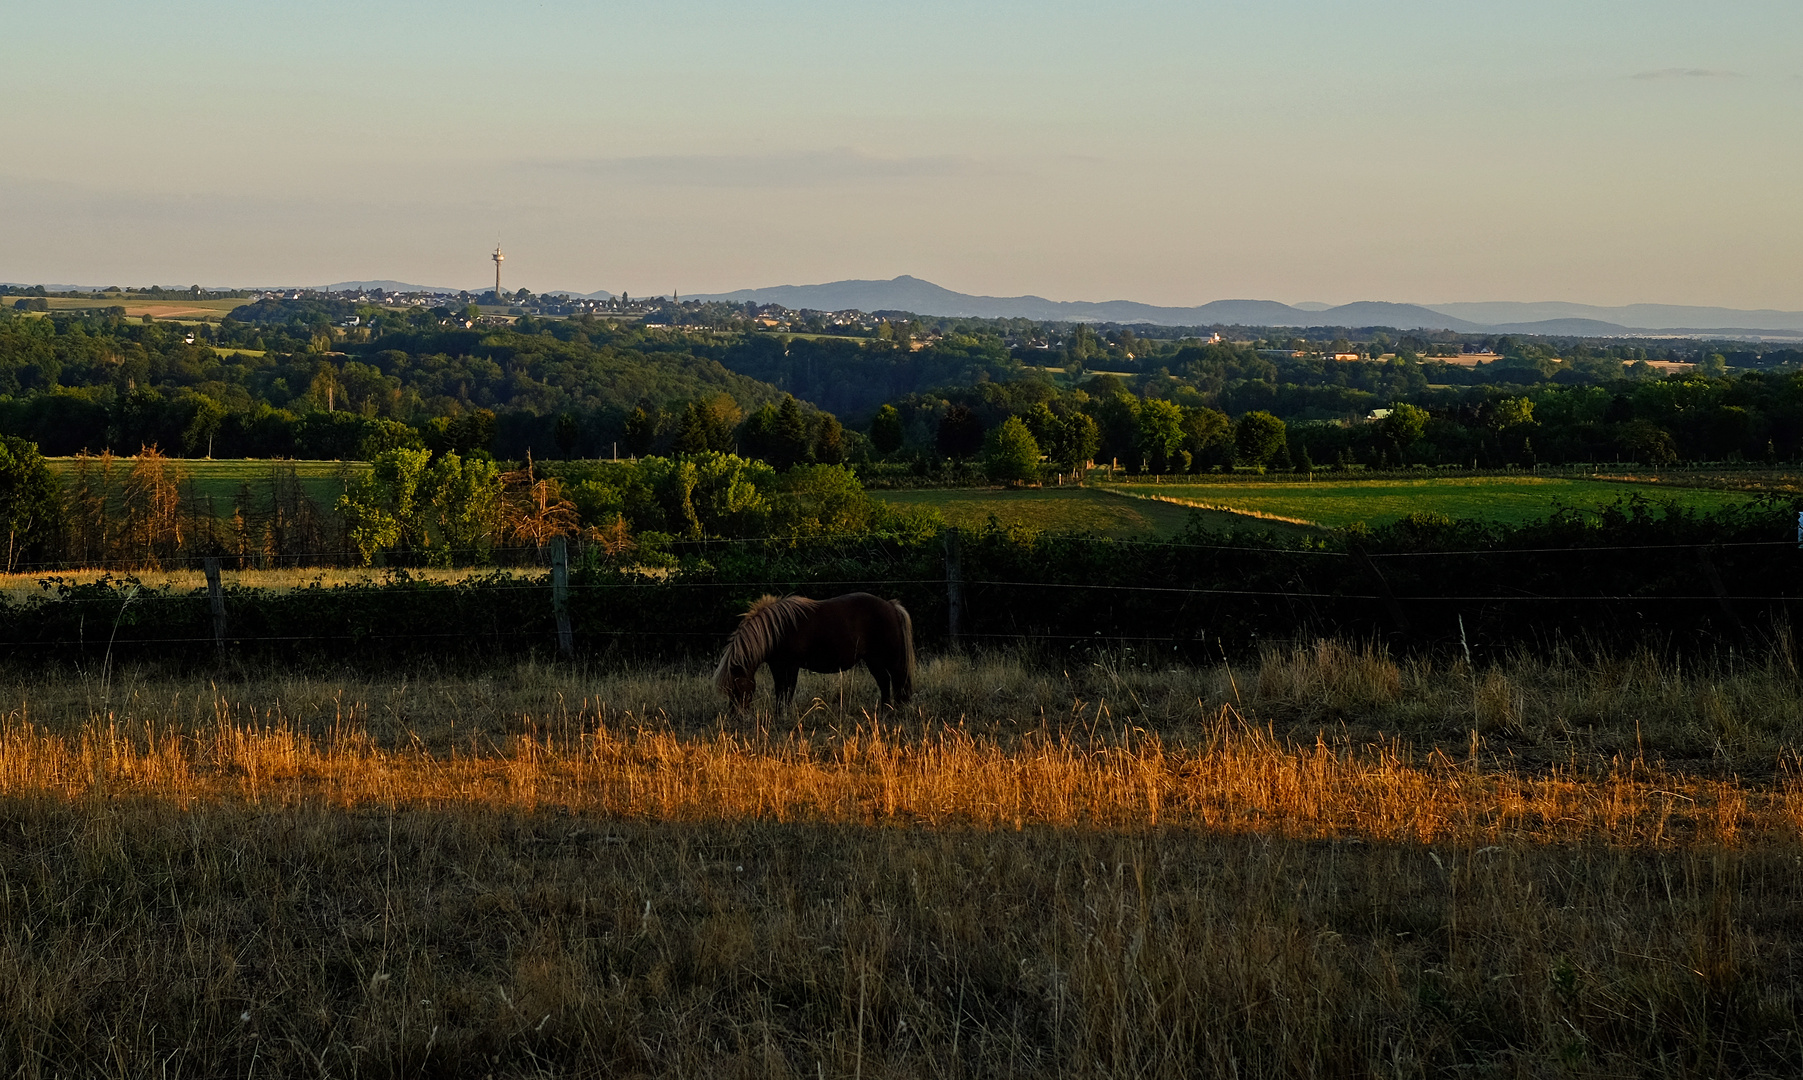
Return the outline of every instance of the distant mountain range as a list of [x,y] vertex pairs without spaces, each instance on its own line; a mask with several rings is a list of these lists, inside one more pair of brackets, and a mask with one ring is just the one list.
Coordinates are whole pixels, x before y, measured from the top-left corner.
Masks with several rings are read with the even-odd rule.
[[1803,312],[1644,304],[1612,308],[1560,302],[1531,303],[1502,302],[1423,305],[1368,301],[1332,306],[1313,304],[1290,305],[1268,300],[1220,300],[1193,307],[1158,306],[1129,301],[1053,301],[1037,296],[991,297],[958,293],[906,274],[890,280],[847,280],[807,286],[780,286],[701,296],[696,299],[780,304],[791,309],[897,311],[933,316],[1192,325],[1392,327],[1398,329],[1432,329],[1471,333],[1512,333],[1587,336],[1613,336],[1643,333],[1803,336]]
[[388,292],[456,293],[463,290],[453,288],[416,285],[388,279],[377,280],[337,282],[329,285],[306,287],[323,291],[335,292],[350,291],[364,291],[378,289]]
[[[791,309],[893,311],[940,317],[1021,318],[1044,321],[1139,323],[1170,326],[1387,327],[1402,330],[1445,330],[1457,332],[1601,337],[1647,335],[1803,338],[1803,312],[1653,304],[1607,307],[1561,302],[1476,302],[1424,305],[1365,300],[1336,306],[1310,302],[1287,304],[1271,300],[1227,299],[1189,307],[1159,306],[1130,301],[1055,301],[1036,296],[993,297],[959,293],[907,274],[888,280],[844,280],[813,285],[787,285],[685,297],[739,303],[777,304]],[[328,291],[370,290],[454,293],[460,290],[387,280],[344,281],[312,288]],[[552,290],[553,294],[608,300],[614,293]],[[90,290],[86,286],[49,285],[50,291]]]

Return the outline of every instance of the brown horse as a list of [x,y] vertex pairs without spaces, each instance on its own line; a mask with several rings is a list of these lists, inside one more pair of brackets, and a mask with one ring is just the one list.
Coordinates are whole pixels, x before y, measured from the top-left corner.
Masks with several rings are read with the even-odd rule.
[[730,698],[735,712],[747,708],[755,691],[757,669],[768,662],[775,681],[775,697],[779,706],[793,699],[800,669],[821,673],[843,672],[864,661],[877,682],[883,705],[906,703],[911,697],[915,663],[910,615],[900,603],[859,592],[819,601],[797,596],[765,596],[754,602],[733,634],[715,673],[715,685]]

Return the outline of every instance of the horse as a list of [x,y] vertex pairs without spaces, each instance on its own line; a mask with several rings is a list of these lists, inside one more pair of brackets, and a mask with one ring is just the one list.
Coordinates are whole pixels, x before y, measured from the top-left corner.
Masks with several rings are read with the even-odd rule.
[[715,673],[715,687],[728,696],[735,712],[745,711],[755,691],[757,669],[768,662],[775,681],[775,697],[779,707],[793,699],[800,669],[821,673],[844,672],[864,661],[877,683],[882,704],[893,706],[911,699],[915,667],[911,619],[902,604],[860,592],[819,601],[799,596],[763,596],[750,606],[732,635]]

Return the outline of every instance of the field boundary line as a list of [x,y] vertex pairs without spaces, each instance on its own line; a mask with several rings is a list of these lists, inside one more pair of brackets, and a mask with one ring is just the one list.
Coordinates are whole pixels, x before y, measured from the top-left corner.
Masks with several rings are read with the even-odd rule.
[[1321,529],[1328,527],[1314,521],[1208,503],[1196,500],[1172,496],[1132,493],[1105,486],[1097,485],[1096,489],[1122,497],[1160,502],[1191,508],[1230,513],[1238,516]]

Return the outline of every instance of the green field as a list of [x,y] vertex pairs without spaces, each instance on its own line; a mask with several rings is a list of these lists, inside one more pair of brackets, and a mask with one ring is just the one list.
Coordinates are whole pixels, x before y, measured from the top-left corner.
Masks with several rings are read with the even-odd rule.
[[1328,527],[1386,524],[1418,512],[1515,524],[1542,519],[1561,507],[1596,509],[1635,495],[1659,504],[1670,500],[1689,507],[1712,509],[1743,503],[1746,497],[1723,491],[1565,478],[1526,476],[1438,477],[1415,480],[1325,480],[1305,482],[1277,481],[1112,484],[1106,489],[1143,500],[1170,499],[1181,503],[1269,516]]
[[[367,468],[366,463],[329,461],[274,461],[259,459],[170,459],[171,468],[183,479],[183,498],[213,499],[218,517],[229,517],[241,485],[248,484],[258,500],[266,499],[273,466],[292,467],[306,494],[323,508],[330,508],[344,491],[343,475],[347,471],[354,473]],[[74,469],[75,458],[57,457],[45,459],[52,472],[61,479]],[[114,466],[117,479],[122,480],[133,464],[129,458],[119,458]]]
[[874,492],[874,497],[903,507],[930,507],[939,510],[949,525],[972,529],[986,524],[992,515],[1001,523],[1060,533],[1091,533],[1115,537],[1176,535],[1194,515],[1200,514],[1208,526],[1221,529],[1249,526],[1271,526],[1281,531],[1297,528],[1286,523],[1257,521],[1234,513],[1189,508],[1166,502],[1131,499],[1092,487],[1054,487],[1030,489],[932,489]]

